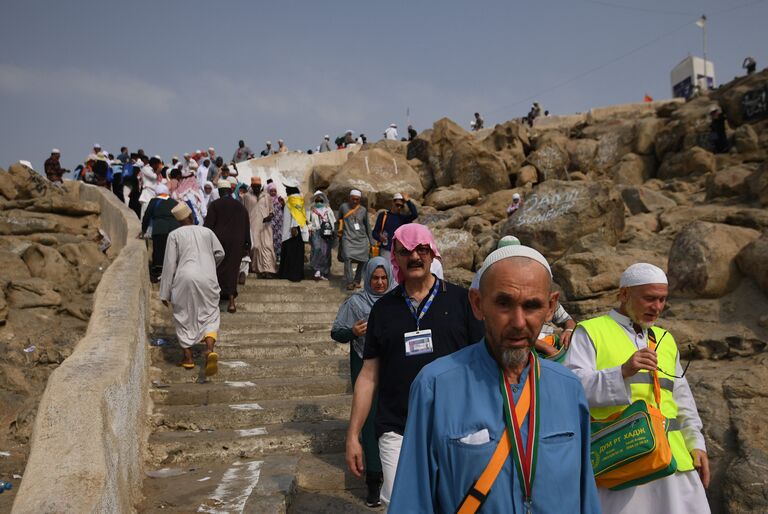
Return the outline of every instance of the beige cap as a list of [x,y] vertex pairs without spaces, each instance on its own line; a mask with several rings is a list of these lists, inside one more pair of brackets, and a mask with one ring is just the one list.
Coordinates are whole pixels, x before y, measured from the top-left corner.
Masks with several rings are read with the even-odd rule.
[[191,216],[192,212],[189,206],[184,202],[180,202],[171,211],[176,220],[181,221],[186,219]]
[[231,182],[225,179],[224,179],[217,181],[217,188],[220,189],[230,189],[233,187],[232,186]]

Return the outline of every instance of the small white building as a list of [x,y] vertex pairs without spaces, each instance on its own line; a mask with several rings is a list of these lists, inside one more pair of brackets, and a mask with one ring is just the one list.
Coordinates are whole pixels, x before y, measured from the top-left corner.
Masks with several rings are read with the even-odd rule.
[[710,61],[706,61],[699,57],[689,56],[672,69],[671,75],[671,84],[673,97],[690,98],[694,94],[697,85],[700,91],[713,89],[715,86],[715,75],[714,64]]

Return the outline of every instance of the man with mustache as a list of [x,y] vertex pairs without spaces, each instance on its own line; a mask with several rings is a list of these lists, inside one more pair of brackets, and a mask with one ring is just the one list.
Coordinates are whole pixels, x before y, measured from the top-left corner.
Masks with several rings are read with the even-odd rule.
[[[676,342],[670,333],[654,325],[662,312],[668,296],[668,281],[663,270],[649,263],[637,263],[628,267],[620,277],[619,307],[602,316],[581,322],[571,338],[571,346],[564,363],[580,378],[585,390],[593,419],[602,419],[622,410],[636,400],[643,399],[655,406],[651,371],[658,371],[661,399],[660,408],[668,423],[668,439],[677,467],[676,473],[644,484],[620,490],[598,489],[603,513],[662,511],[669,514],[698,513],[706,514],[710,511],[704,489],[709,485],[709,467],[702,427],[694,399],[682,368]],[[655,351],[648,342],[656,340]]]
[[590,419],[585,395],[577,377],[559,364],[538,358],[533,348],[542,325],[553,315],[559,293],[553,292],[551,271],[544,257],[531,247],[512,245],[497,249],[487,257],[480,271],[479,288],[470,290],[470,301],[475,316],[484,321],[485,337],[481,342],[437,360],[423,369],[411,387],[408,418],[390,510],[397,513],[458,512],[462,514],[478,512],[541,514],[558,513],[599,513],[599,507],[590,458]]
[[363,355],[363,366],[355,384],[352,408],[346,442],[346,461],[352,473],[359,477],[364,473],[363,451],[360,442],[360,435],[375,393],[378,402],[375,423],[383,474],[381,502],[388,505],[392,490],[408,409],[408,396],[410,385],[423,367],[438,358],[447,355],[479,340],[482,336],[482,324],[472,314],[466,289],[443,281],[430,272],[431,262],[441,255],[428,228],[415,223],[401,226],[393,234],[391,263],[399,285],[381,298],[373,305],[368,320]]

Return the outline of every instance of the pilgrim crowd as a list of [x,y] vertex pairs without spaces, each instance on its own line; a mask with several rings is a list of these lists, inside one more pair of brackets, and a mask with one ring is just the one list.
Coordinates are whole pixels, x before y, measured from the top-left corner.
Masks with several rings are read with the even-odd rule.
[[[429,229],[418,223],[418,208],[404,192],[393,195],[391,207],[369,215],[361,191],[351,190],[346,201],[334,209],[324,191],[315,191],[308,206],[296,181],[253,178],[246,185],[238,180],[237,162],[254,154],[241,142],[230,164],[224,164],[213,148],[166,162],[124,149],[111,163],[98,146],[78,174],[86,180],[111,189],[142,219],[142,236],[152,240],[151,278],[160,282],[160,298],[171,307],[185,368],[194,369],[191,349],[196,343],[205,345],[205,375],[216,374],[218,357],[215,347],[222,307],[235,314],[238,285],[249,273],[298,281],[304,278],[306,246],[312,279],[328,280],[334,252],[344,267],[343,284],[351,294],[340,307],[330,337],[349,346],[353,397],[345,449],[347,467],[367,483],[367,506],[385,505],[393,513],[457,512],[582,513],[707,513],[708,460],[700,420],[673,335],[656,325],[668,297],[665,271],[650,263],[634,263],[618,277],[620,288],[615,307],[605,314],[577,322],[562,308],[547,258],[510,235],[503,238],[479,269],[469,289],[448,282],[443,275],[440,249]],[[61,180],[62,171],[46,161],[46,173],[52,181]],[[522,204],[517,196],[507,213],[512,217]]]

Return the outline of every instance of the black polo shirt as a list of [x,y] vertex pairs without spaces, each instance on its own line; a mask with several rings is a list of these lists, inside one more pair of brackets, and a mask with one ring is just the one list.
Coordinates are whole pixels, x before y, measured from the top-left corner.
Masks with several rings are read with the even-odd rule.
[[[392,431],[402,435],[405,427],[410,386],[421,369],[431,362],[478,341],[484,336],[484,325],[473,316],[468,297],[468,289],[442,281],[431,306],[419,323],[420,330],[432,329],[433,353],[406,356],[404,334],[416,330],[416,321],[412,312],[406,303],[407,299],[402,284],[382,297],[374,304],[369,316],[364,351],[364,359],[379,358],[378,404],[375,422],[377,438],[384,433]],[[418,313],[422,311],[429,295],[419,305]]]

